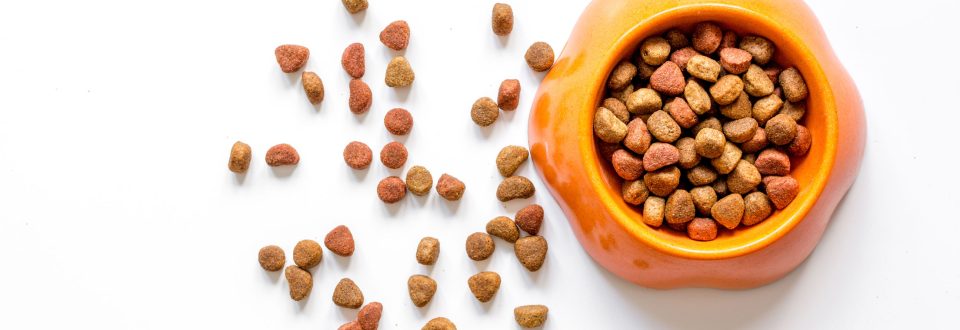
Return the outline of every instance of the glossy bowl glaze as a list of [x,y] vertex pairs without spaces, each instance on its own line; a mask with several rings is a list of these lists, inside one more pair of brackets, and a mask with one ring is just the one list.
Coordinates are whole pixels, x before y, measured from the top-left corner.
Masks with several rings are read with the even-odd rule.
[[[644,286],[662,288],[695,286],[723,288],[747,288],[759,286],[781,278],[800,264],[816,246],[836,206],[856,177],[864,148],[865,124],[862,103],[855,85],[834,54],[815,16],[802,1],[716,0],[631,1],[595,0],[586,8],[554,66],[541,84],[532,109],[529,127],[529,142],[536,167],[565,213],[581,245],[602,266],[621,277]],[[713,242],[692,241],[683,233],[663,228],[651,228],[640,221],[640,210],[624,203],[620,195],[620,180],[606,161],[599,159],[592,128],[592,121],[610,71],[617,62],[631,54],[641,40],[675,27],[689,31],[694,23],[712,20],[740,35],[755,34],[769,38],[777,47],[774,60],[785,67],[794,66],[803,74],[810,91],[804,123],[813,135],[814,143],[807,156],[793,159],[792,174],[801,184],[801,192],[789,206],[758,225],[722,232]]]

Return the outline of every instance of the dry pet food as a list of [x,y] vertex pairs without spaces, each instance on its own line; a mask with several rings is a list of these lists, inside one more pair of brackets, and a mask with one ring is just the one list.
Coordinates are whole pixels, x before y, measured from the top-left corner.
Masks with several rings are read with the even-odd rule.
[[435,280],[425,275],[411,275],[408,280],[408,291],[411,301],[418,307],[422,307],[430,302],[437,290],[437,284]]
[[471,110],[471,118],[478,126],[485,127],[491,125],[496,121],[499,115],[499,109],[497,104],[493,100],[488,97],[482,97],[477,100],[474,103]]
[[401,178],[394,176],[386,177],[378,183],[377,190],[377,194],[379,199],[384,202],[390,204],[398,202],[405,197],[406,191],[406,185]]
[[355,309],[359,308],[363,305],[364,297],[358,286],[350,278],[344,278],[340,280],[335,288],[332,299],[335,304],[342,307]]
[[275,49],[275,53],[276,59],[282,71],[286,73],[291,73],[300,70],[307,62],[310,53],[308,48],[298,45],[287,44],[279,46]]
[[495,249],[495,245],[490,235],[484,233],[476,232],[467,237],[466,243],[466,251],[469,258],[476,261],[481,261],[490,257]]
[[423,237],[420,241],[417,247],[416,256],[418,263],[425,265],[434,265],[439,257],[440,249],[439,240],[432,237]]
[[252,155],[251,149],[249,145],[243,142],[237,141],[232,146],[228,163],[228,168],[231,172],[238,173],[245,173],[248,169],[251,161]]
[[396,56],[388,64],[385,76],[385,84],[389,87],[406,87],[411,85],[415,79],[415,74],[409,62],[402,56]]
[[304,71],[301,76],[302,85],[305,92],[309,101],[313,104],[319,104],[323,100],[324,96],[324,87],[322,81],[318,75],[314,72]]
[[379,37],[382,43],[393,50],[404,50],[408,45],[410,37],[410,28],[406,21],[402,20],[398,20],[391,23],[381,31]]
[[539,233],[544,217],[544,210],[539,204],[531,204],[519,210],[515,216],[516,222],[519,228],[531,235],[536,235]]
[[338,330],[362,330],[362,328],[361,328],[358,320],[354,320],[344,324],[339,327],[338,326]]
[[496,3],[493,8],[492,15],[492,27],[493,31],[496,35],[503,36],[510,34],[513,28],[514,18],[511,6],[503,3]]
[[409,191],[415,195],[420,196],[426,195],[432,187],[433,183],[432,175],[430,173],[424,166],[413,166],[408,171],[406,177],[406,186]]
[[498,273],[488,271],[484,271],[471,276],[468,280],[468,285],[475,298],[481,302],[488,302],[493,298],[499,289],[501,283],[501,279]]
[[408,155],[406,147],[401,143],[393,141],[385,144],[380,153],[380,159],[384,166],[393,169],[401,168],[406,162]]
[[515,243],[515,252],[516,256],[522,265],[528,270],[532,272],[537,271],[541,268],[545,260],[548,248],[547,241],[541,236],[528,236],[518,239]]
[[306,239],[308,240],[302,240],[296,244],[293,253],[293,259],[295,264],[300,267],[305,269],[314,267],[320,264],[323,254],[320,244],[313,240]]
[[258,261],[262,268],[267,271],[278,271],[282,269],[285,263],[285,255],[283,250],[279,246],[273,245],[269,245],[260,249],[258,255]]
[[374,330],[378,329],[380,319],[381,319],[383,307],[381,303],[377,302],[371,302],[361,308],[357,315],[357,319],[361,330]]
[[516,199],[523,199],[532,197],[535,192],[535,188],[532,182],[527,178],[520,176],[511,176],[503,180],[498,187],[496,194],[499,201],[504,202]]
[[372,161],[372,150],[364,143],[356,141],[351,141],[345,148],[343,152],[343,157],[346,164],[351,168],[359,170],[369,167]]
[[313,280],[310,272],[299,267],[291,265],[285,269],[285,277],[288,283],[290,298],[296,301],[299,301],[307,297],[311,292],[313,285]]
[[265,158],[267,164],[274,167],[288,165],[298,165],[300,158],[298,152],[290,144],[279,144],[270,148],[267,152]]
[[519,238],[520,232],[515,222],[509,218],[504,216],[499,216],[489,221],[486,225],[486,231],[489,235],[500,238],[508,242],[513,243]]
[[514,310],[515,321],[522,327],[527,328],[533,328],[542,326],[547,319],[548,309],[545,305],[527,305],[516,307]]
[[368,8],[368,0],[341,0],[343,5],[348,12],[352,14],[355,14],[365,10]]
[[341,63],[343,68],[347,74],[354,78],[361,78],[365,73],[365,49],[362,43],[353,43],[347,46],[342,54]]
[[411,131],[414,123],[412,116],[406,109],[398,108],[394,108],[387,112],[384,118],[384,124],[386,128],[391,134],[398,135],[406,135]]
[[372,104],[372,93],[368,85],[360,79],[352,79],[349,83],[349,101],[348,105],[351,112],[355,114],[362,114],[368,111]]
[[458,179],[444,172],[438,180],[436,189],[438,194],[445,199],[451,201],[456,201],[461,198],[465,190],[465,184]]
[[325,236],[324,245],[333,253],[340,256],[352,256],[355,249],[355,243],[354,238],[349,228],[343,225],[339,225],[332,230]]
[[420,330],[457,330],[456,326],[449,319],[442,317],[438,317],[433,319],[432,319],[426,324]]
[[506,79],[501,84],[499,88],[497,102],[501,110],[508,111],[512,111],[518,109],[521,87],[518,79]]
[[528,159],[529,153],[527,149],[520,146],[511,145],[502,148],[497,157],[496,164],[498,170],[502,176],[507,177],[513,175],[516,170]]
[[549,70],[554,63],[554,52],[551,46],[547,43],[538,41],[532,44],[525,53],[525,59],[529,67],[536,72],[541,72]]

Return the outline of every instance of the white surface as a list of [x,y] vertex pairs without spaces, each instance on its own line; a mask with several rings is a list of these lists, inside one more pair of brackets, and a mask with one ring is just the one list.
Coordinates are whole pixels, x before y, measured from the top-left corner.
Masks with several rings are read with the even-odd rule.
[[[514,329],[513,306],[542,302],[551,308],[547,329],[702,328],[906,328],[918,324],[948,329],[960,304],[960,219],[950,207],[957,204],[956,139],[958,75],[955,15],[960,7],[954,1],[811,1],[841,59],[857,81],[868,111],[869,137],[862,172],[813,256],[789,276],[771,285],[748,291],[693,289],[658,291],[634,286],[597,267],[582,250],[529,162],[518,172],[535,180],[538,191],[534,201],[546,206],[545,236],[550,242],[550,254],[542,271],[530,274],[517,263],[509,245],[497,240],[497,251],[489,262],[474,263],[465,257],[463,239],[497,215],[511,215],[526,202],[500,204],[493,196],[499,177],[492,161],[502,145],[525,144],[528,109],[541,75],[531,73],[522,60],[524,49],[535,40],[549,41],[558,53],[585,2],[512,1],[517,20],[513,34],[502,42],[489,31],[490,1],[415,2],[374,0],[365,15],[350,17],[336,0],[243,3],[235,1],[169,1],[154,3],[119,1],[11,1],[0,3],[0,261],[0,329],[81,328],[114,329],[227,328],[333,329],[357,313],[336,307],[329,300],[335,283],[344,276],[356,280],[368,300],[385,304],[382,329],[414,329],[436,316],[448,316],[463,329]],[[401,174],[376,163],[369,171],[353,172],[342,163],[340,151],[349,140],[364,140],[376,151],[392,138],[382,126],[382,115],[393,106],[409,108],[417,121],[410,137],[400,138],[410,149],[409,163],[426,165],[436,177],[449,171],[468,185],[464,201],[449,204],[433,194],[386,207],[375,198],[375,185],[383,176]],[[254,258],[261,245],[279,244],[289,253],[300,238],[320,239],[337,224],[349,224],[359,243],[353,258],[336,258],[328,251],[316,270],[313,294],[304,304],[290,301],[282,275],[262,272]],[[393,19],[406,19],[414,32],[406,54],[418,77],[407,93],[391,90],[382,83],[384,68],[393,53],[378,43],[378,31]],[[326,88],[326,100],[316,109],[305,100],[297,75],[282,75],[274,61],[273,48],[282,43],[300,43],[312,49],[307,69],[320,73]],[[373,110],[363,117],[347,111],[347,77],[340,67],[341,50],[354,40],[366,44],[367,80],[375,95]],[[523,87],[520,110],[504,114],[492,129],[480,130],[469,120],[469,107],[478,96],[495,96],[500,80],[519,77]],[[269,145],[288,142],[299,149],[303,162],[287,178],[274,173],[261,160]],[[466,286],[467,277],[480,270],[495,270],[503,276],[503,286],[491,304],[476,303]],[[415,309],[405,293],[408,275],[428,273],[440,283],[432,304]],[[241,181],[225,168],[230,145],[239,138],[253,146],[255,162]],[[425,234],[439,237],[443,249],[436,267],[422,267],[413,260],[416,243]],[[536,8],[550,6],[552,16]]]

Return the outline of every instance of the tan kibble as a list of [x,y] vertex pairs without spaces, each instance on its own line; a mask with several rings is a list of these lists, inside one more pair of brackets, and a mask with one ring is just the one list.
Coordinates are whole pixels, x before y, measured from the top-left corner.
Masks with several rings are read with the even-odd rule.
[[664,108],[678,124],[681,128],[688,129],[694,126],[698,123],[698,118],[696,113],[692,111],[692,110],[683,98],[678,97],[667,103]]
[[268,245],[260,249],[258,255],[258,261],[262,268],[267,271],[278,271],[283,268],[285,261],[285,255],[283,250],[279,246],[273,245]]
[[764,65],[771,60],[775,51],[775,46],[768,40],[762,37],[751,35],[742,37],[738,47],[748,52],[752,55],[754,61],[760,65]]
[[626,104],[615,98],[611,97],[606,99],[601,103],[601,107],[605,108],[609,110],[619,119],[624,123],[628,123],[630,120],[630,113],[627,109]]
[[355,282],[348,278],[344,278],[340,280],[335,288],[332,299],[335,304],[341,307],[356,309],[361,307],[363,305],[364,297],[360,289]]
[[515,320],[521,327],[528,328],[533,328],[542,326],[547,319],[548,309],[545,305],[526,305],[517,307],[514,310]]
[[723,132],[727,139],[736,143],[743,143],[750,140],[754,135],[759,126],[758,122],[753,118],[747,117],[728,122],[723,125]]
[[716,61],[708,57],[701,55],[695,55],[688,60],[686,67],[686,71],[692,76],[708,82],[717,82],[717,80],[721,71],[721,65]]
[[658,227],[662,225],[664,219],[665,205],[665,199],[660,197],[651,196],[646,199],[643,205],[642,221],[646,224],[653,227]]
[[696,143],[694,138],[688,137],[683,137],[676,142],[676,148],[679,154],[678,161],[679,167],[683,169],[689,169],[699,164],[701,157],[697,152],[695,145]]
[[650,114],[662,108],[662,100],[658,93],[654,90],[649,88],[641,88],[630,94],[627,98],[626,105],[629,112],[636,114]]
[[746,160],[740,160],[737,165],[727,178],[727,186],[730,193],[737,194],[745,194],[755,189],[761,183],[761,175],[757,168],[750,162]]
[[288,283],[290,298],[296,301],[300,301],[308,296],[312,290],[313,284],[312,274],[308,271],[296,266],[290,265],[285,270],[285,277]]
[[713,182],[717,179],[718,175],[714,169],[708,165],[702,164],[690,169],[687,173],[687,178],[690,183],[695,186],[707,185]]
[[409,86],[415,81],[415,75],[409,62],[402,56],[396,56],[388,64],[385,76],[385,82],[388,87],[404,87]]
[[768,142],[766,136],[765,130],[762,128],[758,128],[751,139],[741,144],[740,148],[741,148],[743,153],[755,153],[763,149],[767,146]]
[[228,163],[228,168],[231,172],[238,173],[245,173],[248,169],[252,158],[252,154],[250,146],[244,142],[237,141],[232,146]]
[[499,108],[495,101],[488,97],[481,97],[474,102],[471,111],[471,118],[476,124],[482,127],[488,126],[494,123],[497,119],[499,115]]
[[796,68],[791,67],[782,71],[779,76],[779,81],[780,85],[783,89],[784,95],[789,102],[799,102],[804,100],[808,94],[808,89],[802,76]]
[[696,187],[690,190],[690,194],[697,213],[704,215],[709,215],[712,207],[718,198],[714,189],[708,186],[699,186],[701,187]]
[[782,107],[779,113],[787,115],[799,122],[804,116],[806,111],[806,103],[803,101],[799,102],[785,102]]
[[627,133],[623,141],[624,146],[636,153],[641,154],[645,153],[648,149],[652,142],[652,136],[649,132],[645,123],[639,118],[631,120],[627,128]]
[[614,68],[609,77],[607,85],[610,89],[619,90],[626,87],[633,79],[637,73],[637,67],[628,61],[622,61]]
[[742,225],[751,226],[761,222],[766,219],[772,214],[773,206],[766,194],[759,192],[753,192],[744,197],[745,210],[742,221]]
[[758,100],[754,103],[752,111],[752,116],[760,125],[764,125],[771,118],[779,112],[783,104],[782,99],[775,94],[772,94]]
[[497,168],[500,174],[505,177],[509,177],[528,159],[529,153],[527,149],[521,146],[510,145],[501,149],[497,156],[496,163]]
[[317,266],[322,260],[323,252],[320,244],[316,241],[307,239],[308,240],[302,240],[296,244],[293,253],[294,263],[302,268],[311,268]]
[[422,196],[428,194],[432,187],[433,183],[433,179],[431,174],[425,167],[417,165],[410,168],[407,173],[405,183],[408,190],[415,195]]
[[721,174],[728,174],[734,169],[737,163],[741,158],[742,152],[736,145],[728,141],[724,146],[723,152],[720,157],[715,158],[711,160],[711,163],[716,170]]
[[711,217],[727,229],[734,229],[740,224],[745,210],[744,201],[741,195],[737,194],[730,194],[717,201],[713,206],[711,210]]
[[503,180],[498,187],[496,194],[499,201],[504,202],[516,199],[523,199],[532,197],[535,192],[535,188],[532,182],[525,177],[519,176],[512,176]]
[[756,154],[746,154],[745,152],[742,158],[742,159],[750,163],[750,164],[754,164],[756,159]]
[[666,61],[670,54],[670,46],[666,39],[659,37],[652,37],[643,41],[640,46],[640,51],[641,57],[644,63],[654,66],[661,65]]
[[456,326],[448,319],[443,317],[438,317],[433,319],[432,319],[425,325],[420,330],[457,330]]
[[368,8],[368,0],[341,0],[343,5],[348,12],[352,14],[355,14],[365,10]]
[[437,284],[435,280],[425,275],[413,275],[408,278],[408,293],[411,300],[415,306],[422,307],[429,303],[435,294],[437,289]]
[[514,244],[515,254],[521,264],[529,271],[534,272],[539,270],[542,266],[545,260],[548,249],[547,241],[541,236],[529,236],[518,239]]
[[498,273],[488,271],[484,271],[471,276],[468,280],[468,285],[475,298],[481,302],[487,302],[491,300],[499,290],[501,282],[501,279]]
[[649,196],[649,192],[646,187],[642,180],[625,181],[621,188],[621,194],[625,202],[629,204],[635,205],[639,205],[643,203]]
[[304,71],[301,76],[302,86],[309,101],[313,104],[318,104],[324,99],[324,87],[321,79],[315,72]]
[[743,76],[744,90],[746,92],[750,95],[756,97],[763,97],[772,94],[774,91],[774,86],[773,81],[771,81],[762,68],[756,65],[751,65]]
[[416,258],[419,263],[425,265],[432,265],[436,263],[440,252],[439,240],[433,237],[425,237],[420,240],[417,247]]
[[490,235],[484,233],[476,232],[467,237],[465,246],[467,254],[470,259],[477,261],[485,260],[491,256],[495,249],[495,245]]
[[676,188],[679,184],[681,174],[679,169],[675,166],[671,166],[655,171],[646,173],[643,180],[648,190],[655,195],[663,197],[669,196]]
[[642,59],[637,65],[637,77],[643,80],[649,80],[653,74],[658,67],[652,66],[642,62]]
[[537,72],[541,72],[549,70],[554,63],[554,52],[551,46],[547,43],[538,41],[531,45],[525,53],[525,60],[530,68]]
[[711,185],[711,186],[716,192],[719,197],[722,197],[728,194],[728,191],[725,178],[718,177],[718,180],[714,181]]
[[698,154],[703,157],[713,159],[720,157],[723,153],[726,142],[726,137],[719,130],[712,128],[705,128],[696,133],[695,144],[695,149]]
[[689,79],[684,89],[684,98],[692,110],[699,115],[702,115],[710,111],[711,107],[711,101],[710,96],[707,92],[696,80]]
[[715,221],[708,218],[696,218],[687,225],[686,230],[689,237],[694,240],[701,241],[710,241],[716,238],[718,229]]
[[661,110],[658,110],[649,117],[647,121],[647,128],[653,137],[662,142],[671,143],[677,140],[681,134],[681,128],[672,118],[668,113]]
[[692,134],[695,136],[701,131],[706,128],[710,128],[714,129],[718,131],[722,131],[722,126],[720,120],[715,117],[709,117],[702,120],[698,124],[694,126]]
[[691,194],[684,189],[676,189],[668,198],[665,207],[665,218],[668,223],[675,224],[686,223],[692,220],[695,216],[696,211]]
[[710,94],[717,103],[722,106],[732,103],[738,99],[745,87],[744,82],[741,78],[735,75],[725,75],[718,80],[714,85],[710,87]]
[[797,134],[797,123],[788,115],[782,114],[778,114],[767,122],[764,128],[769,142],[781,146],[790,144],[793,141]]
[[664,40],[665,38],[672,49],[680,49],[689,46],[689,40],[685,34],[681,30],[677,29],[669,29],[664,35]]
[[511,243],[515,242],[520,237],[520,232],[515,222],[509,218],[504,216],[498,216],[491,220],[486,225],[486,231],[489,235],[500,238]]
[[749,97],[746,93],[740,93],[736,100],[729,104],[720,107],[720,113],[725,116],[731,119],[740,119],[752,116],[752,104]]
[[670,57],[670,61],[676,63],[684,72],[686,69],[686,67],[690,59],[695,56],[700,55],[696,50],[691,47],[687,47],[685,48],[679,49],[673,52]]
[[610,96],[617,99],[623,103],[626,104],[628,96],[634,92],[636,87],[631,84],[629,84],[621,90],[616,90],[610,91]]
[[610,110],[601,107],[597,109],[594,118],[594,134],[601,140],[608,143],[619,143],[626,137],[627,131],[627,125],[618,119]]
[[514,24],[514,18],[511,6],[503,3],[496,3],[493,8],[491,23],[493,32],[497,35],[502,36],[510,35]]

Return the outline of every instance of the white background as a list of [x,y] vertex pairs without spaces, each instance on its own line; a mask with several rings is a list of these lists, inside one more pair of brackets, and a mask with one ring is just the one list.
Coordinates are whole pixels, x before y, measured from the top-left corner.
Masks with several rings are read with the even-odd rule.
[[[182,329],[186,328],[331,329],[355,317],[355,311],[336,307],[330,299],[335,283],[344,276],[356,280],[368,300],[384,303],[383,329],[415,329],[435,316],[447,316],[462,329],[514,329],[513,306],[540,303],[551,307],[546,329],[705,328],[861,328],[952,327],[960,302],[960,227],[957,165],[958,81],[956,15],[960,10],[956,1],[810,1],[838,54],[858,84],[866,106],[869,135],[862,171],[813,255],[793,273],[772,285],[745,291],[694,289],[659,291],[634,286],[601,269],[581,250],[561,213],[528,162],[518,172],[535,180],[538,192],[533,200],[502,204],[493,197],[500,178],[493,163],[498,150],[506,144],[525,144],[528,109],[542,75],[532,73],[521,59],[527,46],[538,39],[551,43],[558,54],[586,1],[512,1],[517,23],[510,38],[495,38],[489,27],[491,1],[373,1],[367,13],[351,17],[336,0],[286,1],[7,1],[0,4],[0,286],[0,328]],[[340,151],[349,140],[365,141],[375,150],[397,138],[411,150],[408,165],[423,164],[437,177],[447,171],[467,183],[466,195],[460,203],[409,196],[396,206],[385,206],[376,199],[375,186],[383,176],[403,174],[376,163],[369,170],[356,172],[344,166]],[[494,216],[511,214],[530,201],[546,207],[544,232],[551,248],[543,270],[530,274],[516,262],[511,246],[497,239],[497,251],[488,262],[472,262],[464,255],[464,238]],[[255,257],[260,246],[277,243],[289,253],[300,238],[320,239],[338,223],[350,226],[358,242],[353,258],[339,258],[326,251],[310,298],[301,304],[290,300],[282,276],[261,271]],[[418,77],[411,89],[398,91],[385,87],[382,74],[393,53],[378,42],[378,31],[395,19],[407,19],[413,32],[406,54]],[[282,43],[300,43],[312,49],[307,69],[320,73],[326,88],[326,100],[316,109],[307,102],[296,75],[281,74],[274,59],[273,48]],[[361,117],[347,111],[347,81],[339,61],[344,46],[356,41],[366,44],[367,80],[374,92],[373,110]],[[520,78],[523,88],[520,110],[506,114],[490,129],[478,129],[469,119],[470,105],[480,96],[493,96],[504,78]],[[466,278],[479,270],[495,270],[503,276],[502,288],[492,303],[479,304],[467,290]],[[267,147],[284,141],[297,147],[303,160],[292,173],[271,170],[262,160]],[[414,308],[406,293],[407,276],[427,273],[439,282],[439,291],[427,308]],[[417,121],[410,137],[394,138],[382,127],[382,115],[392,107],[408,107]],[[230,146],[237,139],[253,146],[254,161],[247,176],[238,179],[225,167]],[[442,251],[436,267],[419,266],[414,259],[415,244],[426,234],[440,238]]]

